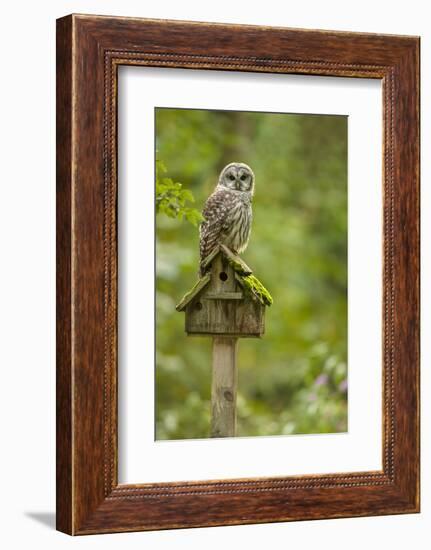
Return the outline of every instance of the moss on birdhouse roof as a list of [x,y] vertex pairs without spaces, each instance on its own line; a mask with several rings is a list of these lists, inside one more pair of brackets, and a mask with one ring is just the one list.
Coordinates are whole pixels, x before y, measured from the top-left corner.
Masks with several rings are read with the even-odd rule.
[[207,273],[197,281],[191,290],[186,293],[176,307],[177,311],[183,311],[187,305],[187,304],[205,288],[209,282],[211,278],[210,274]]
[[222,254],[235,272],[235,278],[248,296],[265,306],[269,306],[273,304],[273,299],[270,293],[260,281],[254,276],[252,271],[246,263],[236,254],[223,244],[216,246],[213,250],[201,264],[202,268],[208,272],[200,278],[190,291],[186,293],[182,299],[176,307],[177,311],[183,311],[186,307],[207,285],[211,278],[209,271],[211,263],[218,254]]
[[237,273],[236,278],[240,284],[249,295],[253,298],[258,300],[262,305],[271,306],[273,303],[273,299],[271,295],[261,282],[252,274],[248,275],[241,275]]

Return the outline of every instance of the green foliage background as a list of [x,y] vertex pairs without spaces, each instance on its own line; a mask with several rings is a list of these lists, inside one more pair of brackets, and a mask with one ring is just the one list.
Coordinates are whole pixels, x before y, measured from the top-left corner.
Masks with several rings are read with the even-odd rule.
[[[156,143],[158,159],[166,166],[167,187],[182,182],[176,189],[184,200],[178,207],[189,209],[177,215],[156,209],[156,439],[204,438],[209,437],[211,368],[211,342],[209,338],[189,338],[184,333],[184,314],[175,311],[175,305],[196,281],[198,266],[198,213],[216,184],[219,173],[225,164],[234,161],[249,163],[256,175],[256,184],[253,208],[254,219],[250,244],[243,257],[272,294],[275,303],[266,310],[266,335],[261,339],[241,339],[239,345],[238,436],[343,432],[347,428],[347,118],[340,116],[279,114],[224,111],[156,109]],[[163,184],[159,170],[158,182]]]

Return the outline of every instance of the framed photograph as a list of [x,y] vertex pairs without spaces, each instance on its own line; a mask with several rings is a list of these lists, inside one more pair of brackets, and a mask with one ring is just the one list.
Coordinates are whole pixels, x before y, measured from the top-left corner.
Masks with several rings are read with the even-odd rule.
[[57,20],[57,529],[71,535],[419,512],[419,37],[78,15],[71,15]]

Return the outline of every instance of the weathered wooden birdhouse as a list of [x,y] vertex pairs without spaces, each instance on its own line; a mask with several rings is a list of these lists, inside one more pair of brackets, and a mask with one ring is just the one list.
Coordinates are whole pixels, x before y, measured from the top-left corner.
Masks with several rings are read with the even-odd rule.
[[218,245],[203,262],[204,274],[195,285],[183,298],[175,308],[179,311],[185,311],[185,329],[188,335],[193,335],[243,337],[261,337],[264,332],[264,323],[265,307],[272,304],[272,299],[269,293],[241,258],[224,245]]

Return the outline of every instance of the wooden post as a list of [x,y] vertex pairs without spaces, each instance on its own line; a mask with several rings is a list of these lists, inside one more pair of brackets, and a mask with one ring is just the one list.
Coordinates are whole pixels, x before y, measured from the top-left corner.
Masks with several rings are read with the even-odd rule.
[[237,385],[237,368],[236,359],[238,338],[234,337],[213,337],[213,355],[212,378],[211,401],[212,408],[211,423],[211,437],[232,437],[236,435],[236,407]]
[[[237,366],[236,362],[237,346],[237,337],[218,336],[213,338],[213,356],[211,402],[211,437],[228,437],[236,435],[236,405],[237,383]],[[219,294],[227,292],[235,292],[236,284],[233,270],[220,255],[214,259],[212,269],[214,291]],[[228,310],[228,305],[224,299],[215,302],[213,321],[216,325],[225,324]]]

